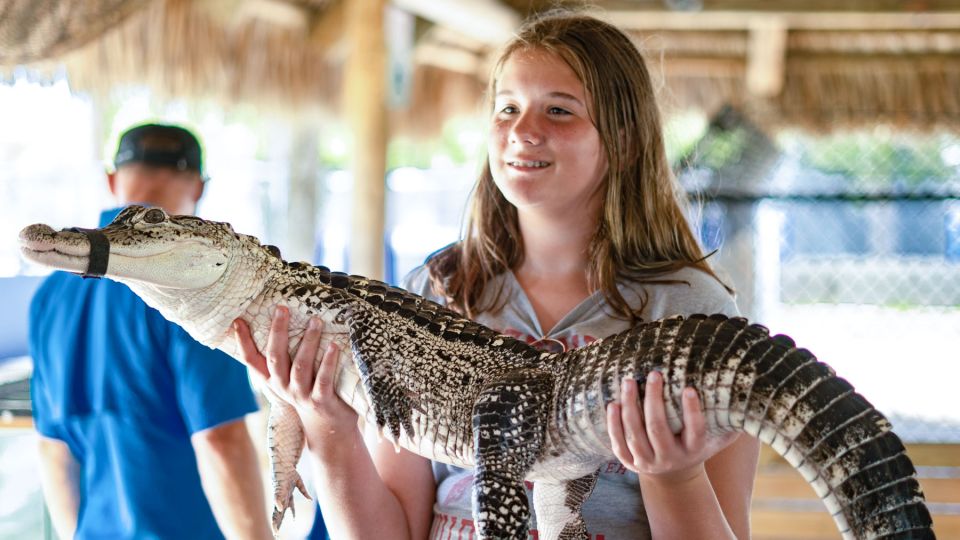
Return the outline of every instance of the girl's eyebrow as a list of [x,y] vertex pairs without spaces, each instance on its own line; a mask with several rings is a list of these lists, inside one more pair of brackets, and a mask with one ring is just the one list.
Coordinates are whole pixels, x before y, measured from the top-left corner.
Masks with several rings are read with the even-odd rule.
[[[548,92],[547,97],[557,99],[565,100],[574,102],[579,105],[584,106],[584,103],[577,97],[569,93],[560,91]],[[500,90],[496,92],[495,97],[507,96],[511,96],[515,93],[508,89],[506,90]]]

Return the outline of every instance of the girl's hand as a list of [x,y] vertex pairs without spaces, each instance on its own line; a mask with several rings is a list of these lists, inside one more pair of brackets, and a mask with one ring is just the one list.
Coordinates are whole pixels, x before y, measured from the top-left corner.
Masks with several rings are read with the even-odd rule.
[[705,419],[696,390],[686,387],[682,394],[683,429],[675,436],[667,423],[663,393],[664,384],[663,377],[659,372],[651,371],[647,378],[645,396],[641,407],[638,401],[638,386],[634,378],[626,378],[622,381],[620,403],[610,403],[607,408],[607,426],[615,456],[631,471],[666,481],[683,481],[703,472],[704,462],[732,442],[739,434],[733,433],[719,437],[707,435]]
[[319,350],[323,324],[319,318],[312,318],[292,360],[289,354],[289,309],[280,305],[274,313],[266,347],[267,357],[262,355],[254,342],[247,324],[238,318],[233,324],[242,362],[251,367],[279,398],[295,407],[301,419],[308,444],[313,440],[331,440],[330,434],[341,433],[349,429],[357,429],[357,414],[336,394],[334,385],[339,359],[339,348],[332,342],[327,346],[321,357]]

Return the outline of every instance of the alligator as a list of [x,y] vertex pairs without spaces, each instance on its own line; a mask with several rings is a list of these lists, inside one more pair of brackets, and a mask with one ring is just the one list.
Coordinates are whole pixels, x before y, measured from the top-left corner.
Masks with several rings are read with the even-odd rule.
[[[358,414],[361,422],[395,444],[432,460],[476,469],[472,495],[474,519],[480,538],[527,538],[529,507],[523,487],[524,479],[537,483],[533,502],[542,539],[589,538],[579,509],[594,487],[600,466],[614,459],[605,424],[605,405],[617,398],[624,376],[643,382],[650,369],[664,373],[664,398],[672,431],[682,429],[680,395],[685,386],[693,387],[700,397],[710,434],[745,433],[771,446],[805,478],[822,501],[845,539],[935,538],[932,521],[910,459],[888,420],[834,371],[784,335],[771,336],[766,327],[719,315],[676,317],[644,323],[581,348],[561,353],[544,352],[469,320],[443,306],[385,283],[281,258],[278,250],[223,223],[131,205],[104,228],[55,230],[44,224],[29,225],[19,233],[24,257],[42,265],[88,276],[105,276],[125,284],[170,320],[182,325],[196,340],[238,357],[231,322],[240,317],[248,322],[257,346],[264,348],[273,310],[281,304],[290,309],[290,350],[295,351],[312,316],[325,321],[322,341],[341,344],[335,390]],[[283,519],[296,487],[305,490],[295,466],[303,447],[302,427],[293,408],[269,394],[275,530]]]

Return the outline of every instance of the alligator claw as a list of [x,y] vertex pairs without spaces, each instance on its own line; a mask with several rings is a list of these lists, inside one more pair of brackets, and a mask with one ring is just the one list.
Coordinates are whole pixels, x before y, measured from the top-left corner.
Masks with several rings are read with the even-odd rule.
[[[293,503],[293,499],[294,487],[301,492],[302,495],[309,500],[312,499],[298,473],[294,472],[295,476],[293,483],[288,489],[278,490],[275,494],[274,508],[272,516],[272,527],[274,535],[278,534],[280,526],[287,510],[289,509],[292,516],[295,518],[295,507]],[[286,495],[280,495],[285,490]]]

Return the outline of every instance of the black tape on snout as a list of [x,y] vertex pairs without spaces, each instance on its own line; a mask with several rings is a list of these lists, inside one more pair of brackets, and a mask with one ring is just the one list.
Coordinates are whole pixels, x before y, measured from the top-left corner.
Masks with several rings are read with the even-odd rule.
[[85,235],[90,245],[90,250],[87,271],[81,274],[85,278],[98,278],[104,276],[107,270],[109,255],[109,241],[105,235],[100,231],[96,229],[87,229],[75,227],[65,230],[73,232],[77,232]]

